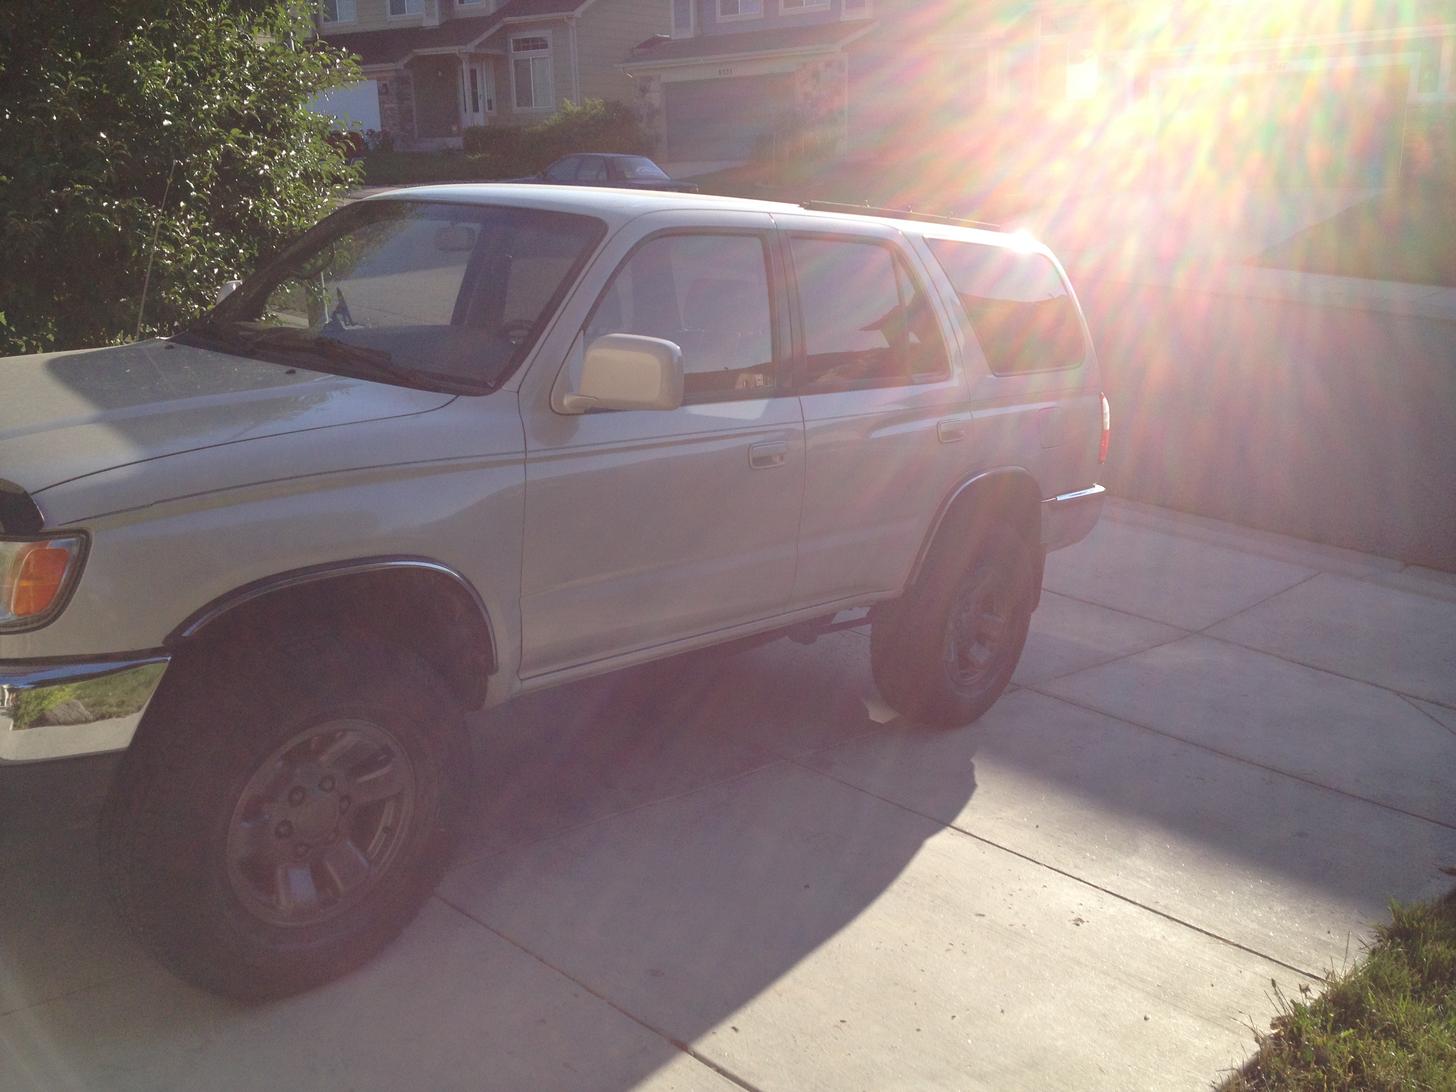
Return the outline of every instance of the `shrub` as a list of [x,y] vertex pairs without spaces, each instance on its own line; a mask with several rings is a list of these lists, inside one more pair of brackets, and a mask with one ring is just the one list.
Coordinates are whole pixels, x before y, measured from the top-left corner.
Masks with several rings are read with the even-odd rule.
[[481,177],[509,177],[536,174],[563,156],[581,152],[612,152],[645,154],[651,147],[651,140],[630,107],[621,102],[588,99],[579,106],[567,101],[550,117],[528,126],[469,127],[462,136],[465,154],[479,158],[478,172]]
[[287,0],[85,0],[60,11],[52,4],[11,5],[0,45],[0,282],[0,354],[89,346],[127,339],[137,331],[141,291],[152,258],[142,333],[168,332],[209,307],[218,283],[252,269],[259,255],[319,218],[337,187],[355,177],[325,140],[331,123],[305,105],[320,91],[359,79],[356,63],[338,51],[312,45],[309,18]]

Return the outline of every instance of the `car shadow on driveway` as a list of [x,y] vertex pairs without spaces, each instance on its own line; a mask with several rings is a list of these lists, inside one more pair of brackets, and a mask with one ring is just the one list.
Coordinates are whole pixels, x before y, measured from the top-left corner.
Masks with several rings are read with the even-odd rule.
[[[94,825],[115,758],[0,770],[0,1059],[36,1086],[193,1087],[218,1079],[231,1086],[271,1087],[288,1080],[371,1087],[420,1082],[436,1087],[627,1088],[657,1079],[697,1088],[730,1086],[680,1047],[769,986],[883,896],[940,825],[812,772],[800,762],[812,752],[869,734],[920,730],[880,723],[862,637],[843,633],[807,648],[784,641],[733,657],[688,657],[527,697],[472,721],[479,790],[450,876],[417,922],[381,958],[337,983],[274,1005],[247,1007],[212,998],[165,975],[125,934],[106,903],[96,862]],[[511,923],[517,912],[571,936],[593,959],[622,968],[629,980],[562,968],[555,935],[539,945]],[[975,791],[974,767],[967,757],[958,777],[942,779],[934,810],[954,813]],[[665,1013],[691,1000],[691,1027]],[[410,1020],[399,1020],[400,997],[409,997]]]

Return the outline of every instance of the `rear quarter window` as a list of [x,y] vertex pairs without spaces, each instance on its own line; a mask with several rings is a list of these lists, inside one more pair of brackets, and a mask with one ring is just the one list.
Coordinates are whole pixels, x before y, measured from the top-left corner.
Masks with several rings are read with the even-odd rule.
[[1058,270],[1046,256],[953,240],[929,239],[925,241],[951,281],[972,330],[995,375],[1010,375],[1075,368],[1085,360],[1087,348],[1078,311]]

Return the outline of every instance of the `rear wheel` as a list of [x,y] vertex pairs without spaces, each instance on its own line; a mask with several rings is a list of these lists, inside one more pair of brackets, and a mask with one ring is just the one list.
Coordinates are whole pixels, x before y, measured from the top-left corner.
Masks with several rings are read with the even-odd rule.
[[899,711],[914,720],[946,726],[971,723],[991,707],[1009,683],[1025,644],[1035,595],[1033,557],[1025,542],[1007,525],[993,525],[963,552],[940,549],[917,584],[898,602],[876,615],[871,632],[872,669],[881,694]]
[[390,941],[418,911],[441,875],[469,789],[469,751],[459,710],[443,680],[410,653],[371,643],[323,636],[284,648],[219,646],[172,665],[183,674],[168,680],[120,768],[102,820],[103,863],[120,913],[146,946],[177,975],[215,992],[246,999],[278,997],[316,986],[362,963]]

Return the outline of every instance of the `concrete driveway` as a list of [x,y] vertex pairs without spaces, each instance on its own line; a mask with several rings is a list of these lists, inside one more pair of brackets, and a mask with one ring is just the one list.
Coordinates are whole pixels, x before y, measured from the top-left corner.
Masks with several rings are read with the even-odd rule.
[[864,633],[843,632],[805,648],[785,641],[718,662],[682,661],[544,694],[476,724],[481,794],[457,865],[414,926],[372,966],[313,994],[253,1009],[218,1000],[171,980],[117,931],[98,886],[91,826],[110,760],[2,771],[0,806],[0,1088],[922,1089],[1200,1088],[1245,1057],[1275,1001],[1354,959],[1389,897],[1429,897],[1450,883],[1437,870],[1456,861],[1456,579],[1128,504],[1115,504],[1091,540],[1054,557],[1017,686],[974,728],[940,733],[900,723],[873,692]]

